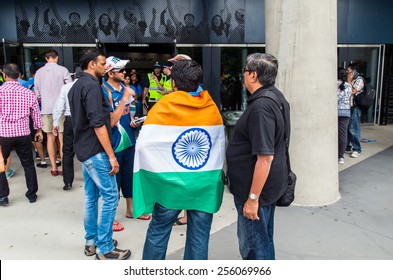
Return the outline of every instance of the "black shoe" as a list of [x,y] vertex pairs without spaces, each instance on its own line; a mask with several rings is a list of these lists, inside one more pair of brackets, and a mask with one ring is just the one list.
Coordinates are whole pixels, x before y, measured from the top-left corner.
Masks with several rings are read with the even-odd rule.
[[113,250],[105,254],[96,254],[96,260],[123,260],[128,259],[131,255],[131,251],[127,249],[125,250],[123,250],[116,248]]
[[61,166],[61,161],[57,160],[56,161],[56,165],[57,167]]
[[32,198],[29,198],[29,202],[31,203],[35,203],[37,200],[37,195]]
[[[96,254],[96,246],[93,246],[85,245],[85,249],[84,252],[86,256],[92,256]],[[116,248],[118,244],[118,241],[114,239],[112,239],[114,247]]]
[[64,189],[66,191],[71,189],[72,188],[72,184],[70,182],[69,184],[65,184],[63,187],[63,191]]
[[41,168],[47,168],[47,163],[45,162],[41,162],[37,164],[36,163],[36,167]]
[[2,197],[4,198],[0,198],[0,206],[6,206],[9,202],[8,197]]

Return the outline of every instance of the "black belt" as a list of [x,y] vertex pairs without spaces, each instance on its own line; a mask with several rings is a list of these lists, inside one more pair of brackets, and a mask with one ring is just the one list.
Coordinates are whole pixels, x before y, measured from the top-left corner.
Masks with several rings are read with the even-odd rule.
[[67,116],[69,115],[65,115],[65,118],[71,118],[71,115]]

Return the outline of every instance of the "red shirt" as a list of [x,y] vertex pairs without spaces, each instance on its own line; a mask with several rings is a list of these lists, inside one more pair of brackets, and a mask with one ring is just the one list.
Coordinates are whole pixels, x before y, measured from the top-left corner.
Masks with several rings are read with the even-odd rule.
[[30,134],[29,117],[31,115],[35,129],[42,128],[43,124],[37,100],[35,95],[32,91],[21,86],[19,82],[15,80],[16,81],[6,81],[0,88],[0,137],[15,137],[26,136]]

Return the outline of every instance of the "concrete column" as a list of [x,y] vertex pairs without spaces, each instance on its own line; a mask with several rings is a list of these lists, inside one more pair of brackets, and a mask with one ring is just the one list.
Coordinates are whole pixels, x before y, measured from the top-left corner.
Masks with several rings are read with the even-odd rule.
[[278,77],[276,85],[284,94],[290,103],[291,107],[291,138],[290,151],[292,168],[298,177],[294,205],[311,206],[325,205],[336,202],[340,197],[338,181],[337,94],[337,0],[319,0],[315,1],[293,0],[265,0],[266,52],[276,56],[279,62]]

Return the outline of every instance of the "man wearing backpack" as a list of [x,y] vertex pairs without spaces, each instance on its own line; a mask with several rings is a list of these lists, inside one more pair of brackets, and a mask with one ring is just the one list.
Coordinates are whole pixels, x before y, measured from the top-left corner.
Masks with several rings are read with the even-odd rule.
[[364,89],[364,80],[357,71],[357,66],[353,63],[349,64],[346,70],[347,72],[348,83],[352,85],[352,99],[351,115],[348,130],[348,140],[347,144],[346,153],[350,153],[352,158],[357,158],[361,153],[361,144],[360,146],[361,135],[360,126],[361,110],[356,103],[355,96],[361,93]]

